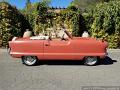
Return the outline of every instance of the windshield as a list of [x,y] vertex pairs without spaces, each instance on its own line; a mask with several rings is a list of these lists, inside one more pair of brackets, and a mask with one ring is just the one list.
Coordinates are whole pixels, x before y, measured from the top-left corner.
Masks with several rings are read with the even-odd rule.
[[64,30],[64,31],[68,37],[72,39],[73,38],[71,34],[65,29]]

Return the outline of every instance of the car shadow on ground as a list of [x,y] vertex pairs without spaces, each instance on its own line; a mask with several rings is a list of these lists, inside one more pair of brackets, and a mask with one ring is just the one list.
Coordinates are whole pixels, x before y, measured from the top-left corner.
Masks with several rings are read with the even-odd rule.
[[[84,65],[84,61],[82,60],[46,60],[42,61],[40,60],[37,65]],[[101,60],[101,62],[97,65],[110,65],[114,63],[115,62],[117,62],[117,60],[113,60],[109,57],[107,57],[109,56],[105,57],[105,59]]]
[[100,65],[110,65],[116,62],[117,62],[117,60],[113,60],[113,59],[107,56],[102,60],[101,59]]
[[84,65],[83,62],[84,61],[71,60],[49,60],[51,61],[48,60],[46,61],[40,61],[39,60],[38,65]]

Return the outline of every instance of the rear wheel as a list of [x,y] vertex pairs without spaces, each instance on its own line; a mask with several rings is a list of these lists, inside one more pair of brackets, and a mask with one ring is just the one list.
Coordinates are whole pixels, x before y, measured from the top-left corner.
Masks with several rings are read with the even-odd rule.
[[27,65],[28,66],[32,66],[36,64],[38,60],[37,61],[37,57],[33,56],[23,56],[22,59],[23,64]]
[[98,61],[98,57],[94,56],[87,56],[89,57],[85,57],[85,59],[84,64],[90,66],[92,66],[97,65]]

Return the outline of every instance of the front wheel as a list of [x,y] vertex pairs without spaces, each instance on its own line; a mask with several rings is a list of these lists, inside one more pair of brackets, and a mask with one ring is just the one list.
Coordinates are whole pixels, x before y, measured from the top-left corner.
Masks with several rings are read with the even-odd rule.
[[23,64],[27,65],[28,66],[32,66],[36,64],[37,62],[37,57],[33,56],[23,56],[22,59]]
[[88,66],[92,66],[97,65],[98,61],[98,57],[94,56],[87,56],[89,57],[85,57],[85,59],[84,64]]

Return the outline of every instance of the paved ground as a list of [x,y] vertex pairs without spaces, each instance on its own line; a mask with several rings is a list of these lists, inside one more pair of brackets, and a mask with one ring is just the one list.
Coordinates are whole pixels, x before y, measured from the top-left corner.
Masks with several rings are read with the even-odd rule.
[[[23,65],[21,63],[20,59],[15,59],[11,57],[7,54],[5,50],[1,49],[3,50],[0,49],[0,90],[81,90],[82,88],[82,86],[120,86],[120,50],[109,50],[109,57],[111,57],[106,59],[109,61],[103,61],[105,62],[101,65],[95,66],[89,67],[91,66],[85,66],[79,63],[78,61],[74,62],[73,61],[63,62],[57,61],[59,62],[45,62],[40,65],[31,67]],[[117,90],[119,89],[115,89],[113,90]],[[109,59],[111,58],[112,60]]]

